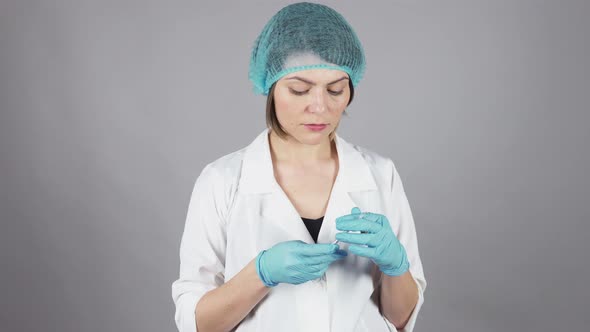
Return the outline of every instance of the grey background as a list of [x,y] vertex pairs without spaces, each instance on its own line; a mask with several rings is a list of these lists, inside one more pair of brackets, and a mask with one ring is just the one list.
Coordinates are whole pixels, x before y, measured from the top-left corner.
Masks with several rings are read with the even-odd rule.
[[[178,276],[178,250],[192,185],[205,163],[247,145],[264,127],[264,97],[253,95],[247,76],[250,47],[266,21],[288,1],[207,2],[191,1],[0,1],[0,295],[0,331],[174,331],[171,284]],[[589,1],[462,1],[324,1],[347,17],[364,45],[368,68],[339,131],[347,140],[391,157],[398,165],[414,215],[427,282],[426,299],[416,331],[587,331],[590,294],[588,261],[590,225],[589,135],[590,55]]]

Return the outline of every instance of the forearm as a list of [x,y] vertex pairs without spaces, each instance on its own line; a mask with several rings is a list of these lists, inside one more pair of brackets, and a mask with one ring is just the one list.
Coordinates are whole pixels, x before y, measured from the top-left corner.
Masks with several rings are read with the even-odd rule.
[[223,331],[229,331],[242,321],[255,305],[264,298],[270,289],[264,286],[256,271],[255,260],[253,260],[231,279],[219,287],[210,291],[203,296],[196,306],[195,313],[197,328],[198,332]]
[[384,316],[399,329],[404,328],[408,321],[417,303],[419,297],[418,288],[409,270],[401,276],[394,277],[383,274],[380,298],[381,296],[381,310]]

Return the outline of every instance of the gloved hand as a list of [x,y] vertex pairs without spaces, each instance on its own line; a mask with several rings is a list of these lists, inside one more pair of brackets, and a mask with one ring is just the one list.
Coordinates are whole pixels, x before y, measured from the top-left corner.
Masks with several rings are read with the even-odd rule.
[[266,250],[261,251],[257,256],[255,261],[257,272],[260,278],[267,287],[272,287],[280,283],[300,284],[321,277],[326,271],[331,263],[335,261],[343,258],[347,255],[346,251],[339,249],[339,246],[335,244],[309,244],[299,240],[292,241],[281,242]]
[[[399,276],[406,272],[409,268],[409,264],[404,247],[398,240],[391,228],[388,220],[384,215],[366,212],[362,214],[359,208],[354,207],[351,214],[342,216],[336,219],[336,229],[343,231],[336,234],[336,239],[340,241],[350,243],[348,250],[357,255],[369,258],[377,265],[384,274],[392,276]],[[362,233],[346,233],[350,231],[359,231]]]

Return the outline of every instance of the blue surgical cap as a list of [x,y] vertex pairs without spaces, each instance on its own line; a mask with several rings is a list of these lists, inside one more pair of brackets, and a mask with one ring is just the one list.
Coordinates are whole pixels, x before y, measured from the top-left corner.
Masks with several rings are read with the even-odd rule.
[[254,83],[254,92],[258,94],[267,95],[271,86],[283,76],[296,71],[319,68],[324,68],[342,70],[348,74],[352,82],[353,86],[357,86],[365,71],[365,58],[362,46],[352,27],[347,23],[343,16],[328,6],[306,2],[301,2],[286,6],[276,13],[267,23],[253,45],[250,62],[249,73],[249,79]]

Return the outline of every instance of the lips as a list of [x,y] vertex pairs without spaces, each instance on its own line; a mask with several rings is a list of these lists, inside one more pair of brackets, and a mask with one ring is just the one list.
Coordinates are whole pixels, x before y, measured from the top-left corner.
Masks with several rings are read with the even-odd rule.
[[327,127],[327,124],[305,124],[304,126],[309,129],[314,131],[318,131],[322,130]]

